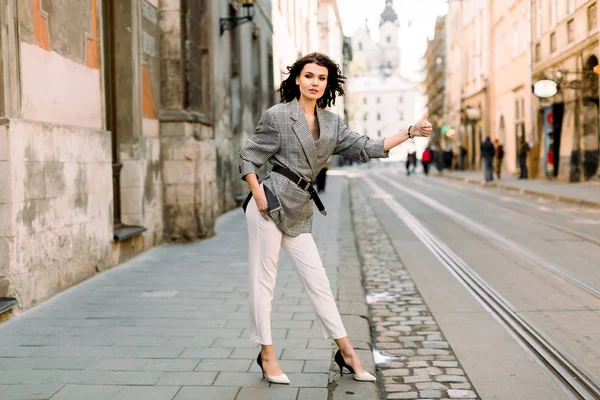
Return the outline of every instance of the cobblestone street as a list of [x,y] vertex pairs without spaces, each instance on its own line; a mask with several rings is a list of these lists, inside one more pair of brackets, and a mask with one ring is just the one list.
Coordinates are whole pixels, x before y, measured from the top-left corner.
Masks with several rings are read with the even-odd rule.
[[478,398],[456,357],[423,300],[373,211],[365,199],[365,194],[354,187],[351,191],[353,218],[359,251],[363,264],[363,270],[375,338],[376,349],[382,352],[382,359],[378,366],[387,399],[473,399]]

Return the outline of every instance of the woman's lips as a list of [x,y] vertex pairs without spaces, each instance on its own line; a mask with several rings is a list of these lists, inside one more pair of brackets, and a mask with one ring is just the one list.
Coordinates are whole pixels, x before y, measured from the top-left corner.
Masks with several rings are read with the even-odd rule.
[[318,90],[314,89],[310,89],[309,92],[314,93],[318,93]]

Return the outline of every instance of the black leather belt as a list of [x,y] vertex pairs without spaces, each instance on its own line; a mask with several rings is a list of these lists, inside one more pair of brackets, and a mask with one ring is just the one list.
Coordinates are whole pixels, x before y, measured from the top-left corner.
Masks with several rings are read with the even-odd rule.
[[280,165],[275,164],[272,171],[282,175],[289,179],[302,189],[308,192],[321,214],[325,216],[328,214],[325,208],[311,182],[307,181],[303,178],[295,173],[284,167]]

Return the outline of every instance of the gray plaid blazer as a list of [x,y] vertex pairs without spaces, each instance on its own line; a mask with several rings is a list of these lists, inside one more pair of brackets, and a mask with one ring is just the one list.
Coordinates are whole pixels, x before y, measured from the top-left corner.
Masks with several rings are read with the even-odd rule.
[[[264,113],[256,128],[254,135],[246,142],[240,153],[241,161],[239,169],[243,180],[247,174],[254,173],[258,176],[258,169],[267,162],[285,167],[312,182],[332,154],[339,154],[365,163],[372,158],[382,158],[388,155],[384,150],[384,139],[372,140],[367,136],[351,131],[337,114],[318,108],[317,117],[320,129],[320,136],[317,141],[312,136],[305,116],[296,99],[291,102],[275,105]],[[279,206],[270,211],[271,216],[281,231],[291,236],[311,232],[313,208],[310,195],[287,178],[275,172],[269,172],[262,183],[273,192],[279,202]]]

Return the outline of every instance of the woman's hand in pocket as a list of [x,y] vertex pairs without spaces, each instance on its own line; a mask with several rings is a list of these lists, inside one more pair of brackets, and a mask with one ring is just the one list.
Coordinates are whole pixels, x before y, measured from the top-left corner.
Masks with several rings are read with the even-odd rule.
[[265,220],[269,220],[270,216],[268,208],[268,202],[264,191],[262,187],[258,187],[254,192],[253,190],[253,196],[255,200],[258,209],[261,214]]

